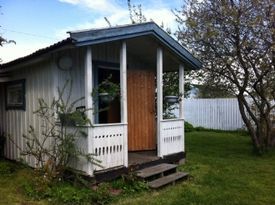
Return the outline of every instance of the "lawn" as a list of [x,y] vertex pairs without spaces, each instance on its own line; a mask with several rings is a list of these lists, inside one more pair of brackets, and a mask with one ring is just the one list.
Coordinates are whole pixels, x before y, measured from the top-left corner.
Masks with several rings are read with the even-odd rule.
[[0,204],[3,205],[11,205],[15,204],[22,205],[42,205],[46,204],[45,202],[41,201],[34,201],[25,196],[22,192],[21,186],[22,187],[26,182],[26,181],[30,180],[32,176],[32,170],[23,166],[18,164],[12,163],[8,161],[1,160],[0,163]]
[[192,177],[187,181],[178,183],[176,186],[169,186],[159,191],[148,192],[120,200],[117,204],[123,205],[127,204],[132,205],[138,204],[142,205],[149,204],[163,204],[167,205],[172,204],[178,205],[182,204],[187,205],[231,205],[235,204],[242,205],[275,205],[275,153],[271,153],[263,157],[258,157],[252,154],[251,149],[250,139],[246,136],[236,133],[194,132],[186,133],[186,145],[187,159],[185,165],[180,166],[180,169],[188,171]]
[[[189,172],[190,176],[189,180],[177,183],[175,186],[169,186],[157,191],[145,191],[137,193],[133,193],[129,192],[117,197],[113,200],[113,204],[121,205],[127,204],[132,205],[139,204],[143,205],[148,204],[163,204],[167,205],[171,204],[198,205],[218,204],[225,205],[237,204],[244,205],[270,205],[275,204],[275,153],[271,153],[262,157],[259,157],[252,154],[250,140],[247,136],[239,133],[219,132],[211,132],[201,131],[199,132],[191,132],[186,134],[186,147],[187,157],[186,164],[179,167],[180,170],[184,170]],[[49,203],[46,201],[34,201],[24,195],[21,188],[23,184],[32,177],[32,170],[17,165],[5,166],[8,162],[4,161],[0,161],[0,204],[18,204],[25,205],[29,204],[34,205],[39,204],[43,205]],[[71,189],[67,186],[65,190]],[[10,170],[5,170],[7,166]]]

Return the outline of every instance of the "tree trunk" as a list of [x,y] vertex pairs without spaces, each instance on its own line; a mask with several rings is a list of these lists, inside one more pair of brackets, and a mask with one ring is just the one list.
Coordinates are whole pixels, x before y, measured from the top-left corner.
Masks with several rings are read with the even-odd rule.
[[[243,120],[246,126],[252,141],[255,153],[262,154],[267,151],[275,147],[275,128],[272,127],[272,123],[270,119],[271,118],[270,113],[260,113],[260,118],[259,118],[254,114],[253,113],[251,105],[250,106],[242,94],[237,96],[240,112]],[[257,119],[257,121],[254,120]]]

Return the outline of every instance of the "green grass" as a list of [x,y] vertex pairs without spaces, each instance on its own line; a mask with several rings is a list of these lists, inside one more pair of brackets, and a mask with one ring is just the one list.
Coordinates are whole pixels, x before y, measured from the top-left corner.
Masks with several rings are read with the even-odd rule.
[[[114,204],[121,205],[127,204],[131,205],[162,204],[169,205],[173,204],[178,205],[237,205],[271,205],[275,204],[275,153],[270,153],[262,157],[253,155],[252,148],[249,137],[242,133],[206,131],[192,132],[186,134],[186,147],[187,157],[186,164],[179,167],[180,170],[188,171],[191,175],[189,180],[177,183],[175,186],[169,186],[157,191],[138,191],[145,190],[142,184],[133,184],[136,186],[130,186],[125,184],[120,180],[107,184],[107,187],[122,188],[125,192],[113,200],[105,197],[106,193],[96,195],[96,197],[102,197],[97,200],[109,202],[113,201]],[[8,161],[0,160],[0,204],[37,205],[55,204],[55,202],[46,200],[36,201],[26,196],[22,190],[23,185],[30,181],[33,177],[33,170]],[[53,199],[64,201],[73,197],[74,201],[90,196],[89,194],[66,183],[53,187]]]
[[9,161],[1,160],[0,161],[0,204],[3,205],[36,205],[43,205],[47,203],[44,201],[34,201],[25,196],[22,191],[22,187],[21,187],[24,183],[32,178],[32,170],[29,168],[24,167],[20,165]]
[[187,205],[231,205],[235,204],[242,205],[275,205],[275,153],[271,153],[263,157],[259,157],[252,154],[250,141],[249,137],[240,133],[210,132],[191,132],[186,134],[187,160],[185,165],[180,166],[180,170],[188,171],[191,175],[190,179],[184,182],[180,182],[174,186],[169,186],[158,191],[149,192],[138,195],[134,197],[129,197],[121,199],[117,204],[129,204],[133,205],[138,204],[142,205],[147,204],[163,204],[167,205],[172,204],[178,205],[182,204]]

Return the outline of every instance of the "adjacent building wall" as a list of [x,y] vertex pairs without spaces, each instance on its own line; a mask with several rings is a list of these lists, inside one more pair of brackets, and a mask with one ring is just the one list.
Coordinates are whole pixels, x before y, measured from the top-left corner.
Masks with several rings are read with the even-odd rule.
[[15,80],[24,79],[26,80],[25,84],[26,90],[25,94],[26,102],[26,110],[5,110],[5,96],[4,87],[3,83],[0,87],[0,97],[1,101],[0,105],[1,107],[0,111],[1,113],[0,123],[1,131],[5,132],[8,137],[7,142],[6,140],[5,155],[6,157],[13,160],[18,160],[21,158],[25,161],[31,166],[35,166],[35,160],[28,156],[24,156],[20,155],[20,151],[19,146],[22,150],[26,145],[22,134],[27,134],[30,125],[36,128],[37,133],[41,132],[41,128],[42,124],[41,119],[39,119],[37,115],[33,114],[34,111],[38,109],[38,99],[43,98],[48,104],[52,99],[53,95],[52,94],[53,86],[52,71],[50,65],[49,67],[50,61],[49,59],[45,60],[46,61],[23,67],[18,71],[14,71],[11,76],[11,81]]

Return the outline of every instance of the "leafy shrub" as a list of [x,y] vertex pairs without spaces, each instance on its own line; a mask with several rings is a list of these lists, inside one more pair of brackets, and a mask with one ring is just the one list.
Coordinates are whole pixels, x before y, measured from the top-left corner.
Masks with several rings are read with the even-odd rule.
[[134,175],[136,174],[132,172],[127,175],[123,175],[121,179],[116,180],[112,182],[112,187],[116,189],[122,189],[124,194],[138,193],[149,189],[148,184],[143,181],[142,181],[136,177],[138,176]]
[[198,126],[197,128],[196,126],[194,130],[199,131],[210,131],[212,129],[208,129],[201,126]]
[[186,121],[185,120],[184,125],[185,132],[189,132],[194,131],[194,129],[193,125]]
[[[28,133],[23,135],[23,137],[26,142],[24,147],[20,149],[22,155],[33,156],[36,160],[36,166],[39,170],[42,176],[48,178],[53,181],[65,177],[65,173],[70,167],[70,163],[72,159],[82,158],[89,162],[100,166],[100,161],[95,158],[93,153],[88,153],[84,152],[77,146],[76,141],[80,138],[84,138],[88,135],[78,126],[68,126],[69,124],[76,125],[91,125],[89,120],[84,113],[90,109],[86,108],[75,111],[75,105],[84,98],[81,98],[71,101],[72,81],[67,81],[61,91],[58,87],[58,99],[53,98],[51,103],[46,102],[43,98],[38,99],[38,109],[33,113],[41,119],[42,123],[39,133],[33,125],[29,125]],[[15,144],[16,144],[15,140],[10,137],[8,138]],[[64,96],[66,92],[69,95]],[[69,86],[67,91],[67,86]]]

